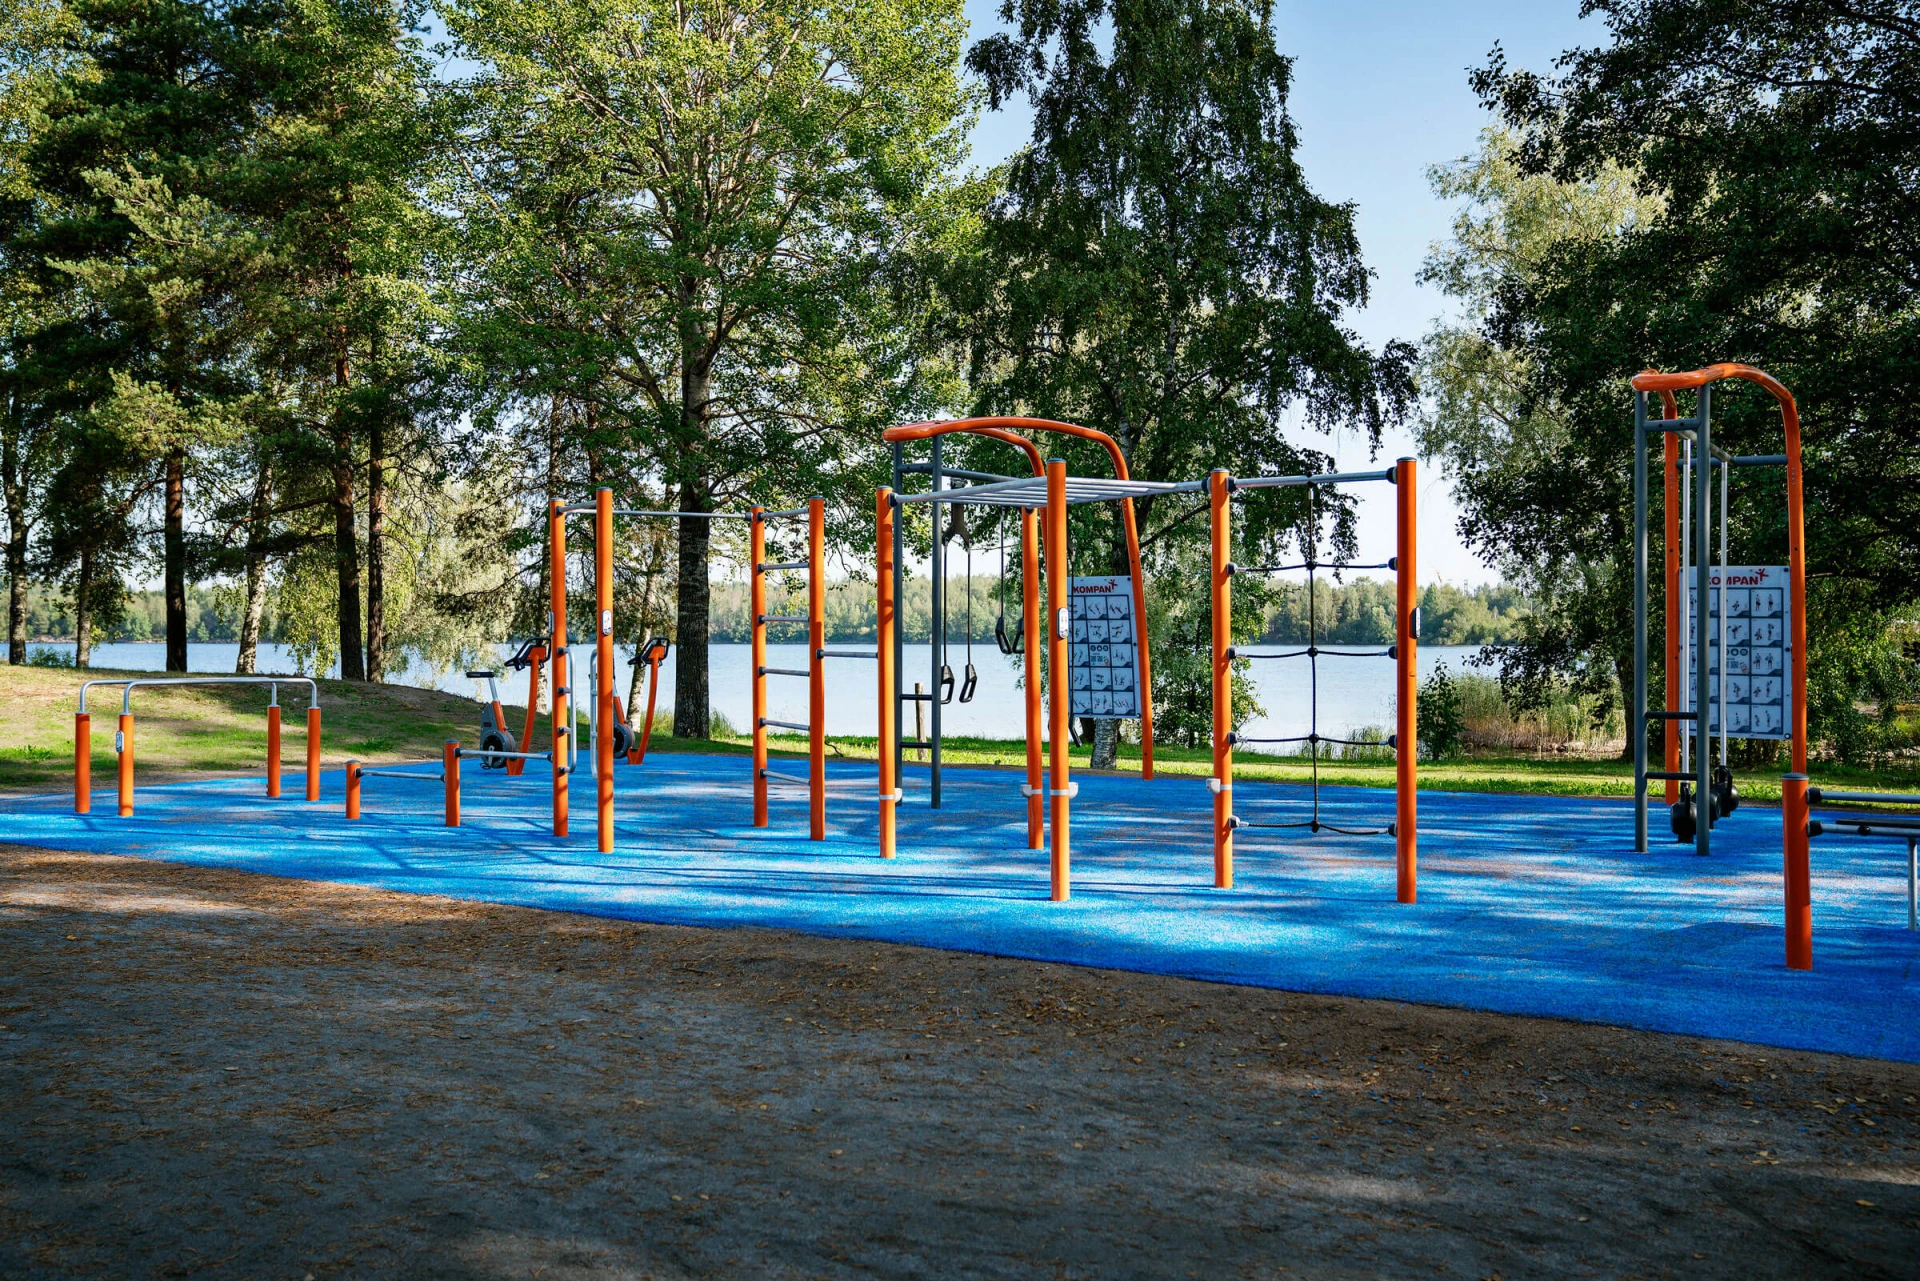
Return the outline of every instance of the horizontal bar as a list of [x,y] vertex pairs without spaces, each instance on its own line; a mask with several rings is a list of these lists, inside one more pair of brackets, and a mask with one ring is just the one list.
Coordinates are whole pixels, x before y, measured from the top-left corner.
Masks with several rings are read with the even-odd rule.
[[1645,779],[1652,781],[1665,781],[1698,782],[1698,777],[1695,773],[1672,771],[1658,771],[1650,770],[1645,773]]
[[[944,490],[895,495],[895,501],[901,505],[929,502],[1037,507],[1046,505],[1046,480],[1042,477],[1031,477]],[[1138,497],[1155,497],[1168,494],[1202,492],[1205,482],[1163,482],[1129,481],[1084,477],[1068,477],[1064,500],[1073,505]]]
[[761,513],[762,519],[796,519],[805,517],[809,514],[809,510],[806,506],[798,508],[776,511],[765,511]]
[[485,759],[495,759],[550,760],[552,753],[533,753],[510,751],[474,750],[470,753],[464,747],[460,753],[464,756],[469,754]]
[[1396,647],[1380,650],[1338,650],[1312,646],[1303,649],[1281,653],[1246,653],[1235,647],[1229,647],[1227,655],[1230,659],[1244,658],[1251,659],[1285,659],[1303,656],[1364,657],[1396,657]]
[[810,786],[812,782],[811,776],[798,776],[775,772],[764,768],[760,774],[765,779],[799,785]]
[[846,658],[876,660],[880,654],[858,651],[852,651],[821,649],[817,651],[818,658]]
[[758,668],[760,675],[773,675],[809,678],[812,674],[810,670],[802,669],[787,669],[767,667]]
[[372,770],[362,769],[357,772],[357,776],[361,778],[372,777],[387,777],[413,779],[427,781],[444,781],[444,772],[430,774],[407,772],[399,770]]
[[1229,563],[1226,570],[1230,574],[1241,574],[1254,573],[1263,574],[1285,572],[1303,569],[1311,571],[1317,569],[1330,569],[1336,571],[1355,569],[1397,569],[1397,560],[1391,559],[1387,562],[1360,564],[1348,564],[1307,561],[1296,564],[1264,566],[1245,566]]
[[1817,835],[1829,830],[1850,829],[1856,834],[1871,834],[1873,829],[1877,828],[1889,833],[1920,833],[1920,818],[1900,816],[1888,816],[1865,814],[1849,814],[1842,812],[1815,816],[1813,822],[1819,825],[1820,832],[1810,832],[1810,835]]
[[1676,434],[1692,440],[1694,430],[1698,428],[1700,420],[1696,418],[1662,419],[1649,418],[1646,422],[1646,431],[1651,432],[1666,432]]
[[[710,512],[632,509],[616,508],[612,514],[620,516],[654,518],[729,519],[749,519],[748,514],[731,512]],[[593,511],[594,507],[585,507],[566,510]]]
[[1274,738],[1254,738],[1235,735],[1230,737],[1230,745],[1236,746],[1249,743],[1325,743],[1339,745],[1378,747],[1386,749],[1396,749],[1395,742],[1384,740],[1375,741],[1361,740],[1353,740],[1310,734],[1305,736]]
[[770,615],[764,614],[759,616],[759,621],[763,623],[807,623],[812,621],[810,616]]
[[901,740],[895,745],[900,749],[930,749],[936,745],[932,740]]
[[1757,467],[1762,466],[1784,466],[1788,464],[1788,456],[1784,454],[1772,455],[1735,456],[1730,459],[1733,466]]
[[123,714],[130,714],[130,697],[134,687],[197,685],[251,685],[306,684],[310,690],[310,707],[317,707],[317,683],[311,678],[300,676],[248,675],[214,676],[203,676],[105,679],[84,682],[79,693],[78,711],[85,712],[86,691],[93,686],[111,686],[123,688]]
[[[1005,475],[944,466],[939,469],[939,475],[986,483],[1014,480],[1020,478]],[[901,465],[898,469],[901,474],[934,474],[934,469],[931,464],[923,463]]]
[[1653,710],[1643,712],[1644,719],[1651,722],[1668,721],[1696,721],[1700,718],[1698,711]]
[[1838,802],[1880,804],[1920,805],[1920,795],[1891,793],[1885,794],[1829,791],[1821,788],[1808,788],[1808,804],[1816,804]]
[[790,562],[766,562],[759,564],[756,568],[761,572],[801,569],[810,568],[810,562],[805,560]]
[[781,721],[762,717],[758,723],[764,727],[774,727],[793,730],[800,732],[811,732],[811,727],[806,724]]
[[1246,478],[1230,478],[1228,482],[1229,492],[1241,489],[1331,485],[1377,481],[1393,481],[1396,477],[1396,468],[1387,470],[1347,473],[1333,473],[1287,476],[1266,476]]
[[897,699],[905,701],[927,701],[935,696],[930,693],[923,692],[909,693],[904,692],[896,694]]

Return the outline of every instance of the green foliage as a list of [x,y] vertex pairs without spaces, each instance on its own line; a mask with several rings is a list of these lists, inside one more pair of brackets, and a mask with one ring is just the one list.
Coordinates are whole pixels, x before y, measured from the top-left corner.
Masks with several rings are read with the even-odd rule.
[[1443,760],[1460,754],[1466,729],[1466,719],[1461,690],[1444,663],[1439,663],[1420,688],[1417,703],[1417,736],[1426,754],[1430,759]]
[[[1150,583],[1147,601],[1152,664],[1155,741],[1191,748],[1213,742],[1211,629],[1213,611],[1207,594],[1167,584],[1183,582],[1178,574]],[[1234,730],[1265,711],[1256,698],[1249,659],[1241,658],[1231,662],[1230,720]],[[1247,593],[1234,593],[1231,633],[1242,642],[1258,634],[1263,621],[1258,604]],[[1186,584],[1203,580],[1204,549],[1184,549]]]
[[1896,616],[1859,609],[1834,611],[1844,620],[1819,629],[1808,653],[1809,676],[1808,709],[1810,734],[1828,756],[1848,766],[1880,767],[1896,756],[1911,753],[1919,737],[1910,718],[1912,705],[1920,699],[1919,629],[1911,612]]
[[27,661],[27,665],[38,667],[55,668],[73,668],[75,664],[75,655],[62,650],[43,648],[30,652]]

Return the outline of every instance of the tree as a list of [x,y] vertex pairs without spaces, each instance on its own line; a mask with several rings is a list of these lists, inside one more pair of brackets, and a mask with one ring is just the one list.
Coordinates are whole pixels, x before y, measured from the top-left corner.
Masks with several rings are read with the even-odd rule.
[[[491,261],[470,286],[503,319],[487,336],[526,398],[568,397],[616,437],[689,513],[706,513],[753,490],[757,498],[800,497],[876,457],[875,430],[902,406],[925,401],[908,355],[913,329],[893,306],[902,255],[961,154],[960,120],[968,101],[957,76],[962,13],[956,0],[886,0],[869,4],[647,0],[612,11],[575,0],[464,0],[443,10],[461,52],[484,68],[464,92],[471,237]],[[678,522],[676,735],[704,737],[708,729],[709,520]]]
[[[958,335],[969,344],[979,408],[1071,419],[1110,433],[1140,479],[1188,479],[1220,466],[1244,475],[1327,470],[1331,460],[1291,442],[1282,427],[1295,406],[1315,428],[1355,423],[1372,441],[1409,406],[1411,349],[1398,342],[1372,354],[1343,325],[1344,311],[1365,303],[1368,284],[1350,208],[1315,197],[1295,159],[1298,138],[1286,108],[1292,63],[1274,47],[1269,3],[1238,0],[1006,0],[1000,16],[1018,29],[982,40],[968,56],[995,106],[1024,93],[1035,107],[1034,140],[1006,166],[1004,191],[986,208],[978,251],[960,264],[951,281]],[[1326,520],[1336,548],[1351,547],[1351,506],[1335,494],[1314,503],[1302,490],[1271,490],[1248,496],[1242,537],[1250,549],[1275,550],[1289,531],[1304,547],[1321,543]],[[1103,539],[1113,573],[1127,568],[1116,505]],[[1104,470],[1105,458],[1077,444],[1066,447],[1071,460]],[[1154,523],[1154,501],[1137,501],[1143,527]],[[1113,759],[1112,723],[1096,756]]]
[[[1551,539],[1569,517],[1600,510],[1617,530],[1627,501],[1626,380],[1644,367],[1691,368],[1719,359],[1763,365],[1799,395],[1805,428],[1811,654],[1821,653],[1823,629],[1853,629],[1865,616],[1898,613],[1909,601],[1920,536],[1920,450],[1914,410],[1920,375],[1910,357],[1920,330],[1920,179],[1910,160],[1920,136],[1920,9],[1908,0],[1810,4],[1777,0],[1593,0],[1612,31],[1610,44],[1563,54],[1553,76],[1510,70],[1498,50],[1473,84],[1516,134],[1519,173],[1587,183],[1613,167],[1634,172],[1635,193],[1658,210],[1606,237],[1563,241],[1542,257],[1530,281],[1501,293],[1485,330],[1502,347],[1526,352],[1526,399],[1564,414],[1567,446],[1526,472],[1532,508],[1507,527],[1512,540]],[[1778,475],[1740,475],[1733,516],[1736,556],[1758,562],[1785,558]],[[1778,452],[1778,416],[1767,397],[1730,392],[1716,400],[1716,440],[1739,453]],[[1615,560],[1607,582],[1578,593],[1591,603],[1593,648],[1622,646],[1631,618]]]

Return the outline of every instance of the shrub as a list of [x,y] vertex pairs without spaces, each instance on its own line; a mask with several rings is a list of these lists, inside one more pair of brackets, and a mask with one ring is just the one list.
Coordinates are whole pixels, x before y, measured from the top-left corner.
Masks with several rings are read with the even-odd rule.
[[45,668],[74,668],[76,664],[76,657],[74,653],[59,649],[44,647],[29,652],[26,665]]
[[1461,754],[1467,725],[1466,711],[1459,684],[1449,672],[1445,663],[1440,663],[1422,685],[1417,702],[1417,735],[1429,759],[1446,759]]

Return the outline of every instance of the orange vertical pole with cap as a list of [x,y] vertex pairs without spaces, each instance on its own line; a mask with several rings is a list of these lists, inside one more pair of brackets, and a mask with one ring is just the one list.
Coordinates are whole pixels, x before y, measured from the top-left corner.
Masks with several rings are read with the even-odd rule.
[[765,616],[767,611],[764,563],[766,558],[765,520],[763,507],[755,506],[749,511],[750,619],[750,717],[752,725],[752,750],[753,826],[768,826],[768,768],[766,673],[767,649]]
[[269,798],[279,798],[282,792],[281,783],[282,755],[282,712],[276,698],[268,707],[268,728],[266,793]]
[[897,674],[894,669],[894,637],[896,625],[893,553],[893,493],[888,487],[879,488],[876,496],[876,575],[877,695],[878,705],[877,740],[879,807],[878,815],[880,854],[883,859],[894,858],[896,850],[896,809],[899,796],[896,766],[897,710],[895,695]]
[[[1682,663],[1683,641],[1682,600],[1679,563],[1681,535],[1679,531],[1680,507],[1678,471],[1679,441],[1671,432],[1663,432],[1665,613],[1664,644],[1665,655],[1664,706],[1668,712],[1680,711],[1684,679]],[[1673,718],[1664,720],[1664,772],[1677,773],[1680,768],[1680,726]],[[1679,800],[1679,781],[1673,777],[1665,780],[1665,800],[1670,806]],[[1669,409],[1665,417],[1677,417],[1677,413]]]
[[346,784],[345,817],[349,820],[358,820],[361,816],[361,793],[360,762],[350,759],[346,764]]
[[809,723],[810,781],[809,785],[810,839],[818,841],[825,839],[825,732],[826,704],[823,661],[825,598],[824,498],[816,496],[808,501],[809,535],[808,549]]
[[1033,509],[1024,507],[1021,511],[1023,628],[1025,656],[1025,731],[1027,768],[1028,848],[1037,850],[1043,847],[1045,815],[1042,726],[1042,621],[1040,615],[1040,581],[1041,563],[1039,551],[1038,515]]
[[75,813],[88,814],[91,809],[90,752],[90,719],[88,713],[78,712],[75,719]]
[[1401,457],[1396,468],[1397,528],[1396,569],[1397,636],[1396,641],[1396,815],[1394,827],[1396,847],[1396,899],[1403,904],[1417,901],[1417,616],[1419,597],[1417,574],[1417,496],[1415,460]]
[[134,719],[131,713],[123,711],[119,716],[117,741],[118,815],[124,817],[133,815],[134,745]]
[[1229,478],[1227,471],[1218,469],[1209,473],[1211,654],[1212,659],[1213,827],[1214,885],[1219,888],[1232,888],[1234,881],[1232,833],[1233,827],[1232,762],[1231,520]]
[[1807,779],[1807,654],[1803,482],[1798,411],[1793,397],[1776,383],[1774,393],[1780,404],[1787,451],[1788,544],[1791,625],[1793,629],[1790,667],[1793,703],[1791,710],[1791,771],[1783,781],[1785,951],[1788,968],[1810,970],[1813,966]]
[[309,708],[307,714],[306,768],[306,801],[317,802],[320,794],[320,778],[322,735],[321,709],[316,705]]
[[597,848],[600,853],[614,852],[614,733],[616,726],[614,681],[613,594],[614,580],[613,557],[613,498],[611,489],[603,487],[596,490],[595,513],[595,561],[596,607],[595,735]]
[[569,710],[571,690],[566,667],[569,658],[567,638],[567,589],[565,527],[561,502],[549,500],[550,600],[549,653],[552,665],[551,681],[552,691],[550,722],[552,742],[553,791],[552,800],[554,835],[562,838],[568,835],[568,810],[570,779],[568,768],[568,742],[571,730]]
[[443,744],[443,780],[445,811],[445,826],[456,827],[461,826],[460,765],[460,746],[458,742],[450,740]]
[[1050,886],[1052,901],[1066,901],[1070,896],[1070,765],[1068,752],[1070,703],[1068,583],[1066,463],[1057,457],[1046,464],[1046,577],[1048,597],[1048,682],[1050,698],[1050,776],[1047,787],[1050,813]]

